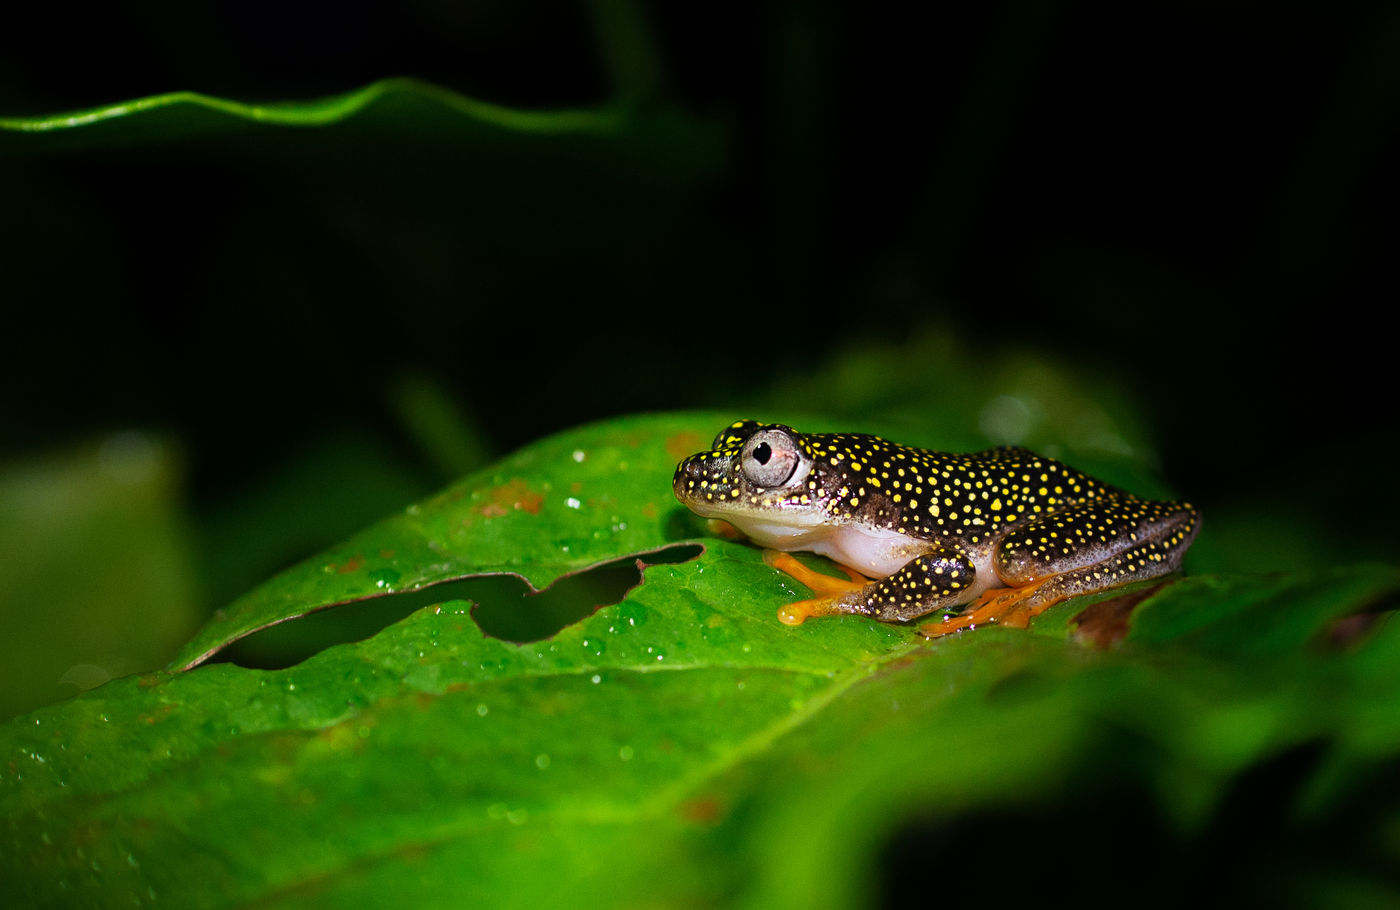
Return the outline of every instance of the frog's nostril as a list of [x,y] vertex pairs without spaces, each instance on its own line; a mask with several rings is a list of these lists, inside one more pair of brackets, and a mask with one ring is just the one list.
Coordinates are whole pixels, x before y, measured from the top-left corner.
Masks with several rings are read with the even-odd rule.
[[688,489],[693,489],[699,486],[701,481],[708,476],[703,464],[693,459],[689,459],[678,466],[673,478],[673,488],[678,494]]

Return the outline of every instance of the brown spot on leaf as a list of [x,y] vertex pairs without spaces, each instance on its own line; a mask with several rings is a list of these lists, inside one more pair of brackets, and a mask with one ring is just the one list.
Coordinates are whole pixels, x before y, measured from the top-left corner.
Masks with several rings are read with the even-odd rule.
[[1336,619],[1326,630],[1323,637],[1324,644],[1331,648],[1346,648],[1365,637],[1381,618],[1380,614],[1370,613],[1358,613]]
[[1071,637],[1077,643],[1103,650],[1119,643],[1129,633],[1131,614],[1139,604],[1157,592],[1163,585],[1159,584],[1148,588],[1095,602],[1070,620],[1072,630]]
[[538,515],[543,502],[543,494],[530,490],[526,481],[521,478],[514,478],[506,483],[492,489],[487,495],[487,500],[479,509],[480,514],[488,518],[501,517],[513,510],[519,510]]
[[1400,606],[1400,591],[1392,590],[1382,593],[1356,611],[1332,621],[1323,632],[1320,644],[1325,650],[1347,650],[1357,647],[1369,639],[1373,631],[1392,617]]
[[706,447],[706,440],[694,431],[687,431],[669,436],[665,443],[665,449],[668,455],[678,462],[692,454],[700,451]]
[[360,570],[365,565],[365,559],[363,554],[356,554],[335,569],[338,574],[346,574]]
[[167,704],[157,711],[150,713],[144,713],[138,716],[146,725],[153,725],[172,713],[174,706]]
[[684,801],[679,805],[678,810],[681,817],[687,821],[702,825],[714,825],[723,817],[723,807],[718,797],[711,795],[704,795]]

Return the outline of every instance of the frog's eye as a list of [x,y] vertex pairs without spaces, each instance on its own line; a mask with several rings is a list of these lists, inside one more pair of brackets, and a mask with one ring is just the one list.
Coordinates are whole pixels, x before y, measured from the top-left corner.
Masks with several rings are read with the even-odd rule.
[[741,468],[746,478],[755,486],[767,488],[781,487],[800,479],[810,467],[810,462],[797,446],[791,436],[780,430],[766,430],[756,434],[747,441],[742,451]]

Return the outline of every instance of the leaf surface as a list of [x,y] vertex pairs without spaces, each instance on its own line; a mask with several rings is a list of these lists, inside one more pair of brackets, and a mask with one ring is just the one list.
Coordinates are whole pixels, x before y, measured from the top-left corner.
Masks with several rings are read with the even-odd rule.
[[[670,497],[675,461],[703,446],[732,415],[677,414],[618,419],[547,438],[271,580],[223,612],[192,640],[170,671],[121,680],[0,726],[6,773],[0,786],[0,869],[29,903],[203,906],[397,904],[535,906],[569,893],[581,907],[656,904],[850,906],[872,893],[884,847],[912,824],[1010,804],[1058,805],[1118,782],[1161,795],[1158,810],[1180,831],[1200,831],[1220,809],[1232,781],[1255,764],[1309,743],[1324,743],[1324,757],[1295,801],[1299,819],[1326,817],[1340,795],[1400,753],[1400,626],[1385,621],[1400,585],[1393,567],[1357,567],[1314,576],[1192,577],[1153,589],[1134,608],[1126,633],[1095,649],[1070,642],[1073,614],[1124,594],[1074,601],[1048,612],[1027,631],[989,627],[927,643],[911,629],[846,617],[783,627],[774,613],[803,590],[764,565],[752,546],[713,537]],[[240,636],[315,608],[480,573],[516,573],[537,589],[601,563],[690,541],[704,544],[698,559],[645,567],[642,582],[618,601],[542,640],[518,644],[485,635],[461,599],[423,607],[364,642],[336,646],[280,671],[198,662]],[[1380,618],[1353,636],[1337,636],[1338,620],[1365,609]]]

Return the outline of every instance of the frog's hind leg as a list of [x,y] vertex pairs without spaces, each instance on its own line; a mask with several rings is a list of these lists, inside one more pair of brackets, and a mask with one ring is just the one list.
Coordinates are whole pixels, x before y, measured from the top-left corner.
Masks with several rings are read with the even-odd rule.
[[872,581],[845,566],[840,566],[852,581],[848,582],[811,572],[788,555],[766,551],[765,561],[790,574],[822,596],[786,606],[779,613],[780,620],[793,626],[810,617],[839,614],[858,614],[889,622],[907,621],[969,598],[976,581],[976,568],[964,552],[955,548],[940,548],[915,557],[890,576]]
[[962,629],[969,629],[991,623],[1017,628],[1025,628],[1034,616],[1072,595],[1067,595],[1042,603],[1036,599],[1049,580],[1042,580],[1017,588],[996,587],[986,590],[961,613],[946,615],[939,621],[925,623],[919,627],[919,633],[928,638],[940,637]]
[[1006,587],[988,589],[964,613],[922,626],[919,631],[929,638],[990,622],[1024,628],[1034,616],[1069,598],[1164,575],[1178,569],[1182,558],[1199,528],[1199,513],[1187,504],[1125,498],[1106,502],[1086,503],[1051,515],[1007,535],[996,553],[995,570]]
[[814,571],[801,563],[789,553],[768,549],[763,552],[764,563],[790,576],[811,590],[817,597],[788,604],[779,609],[778,617],[784,624],[799,625],[808,618],[850,612],[837,607],[838,599],[854,591],[863,589],[870,584],[870,580],[854,570],[837,562],[837,565],[851,580],[846,581]]

